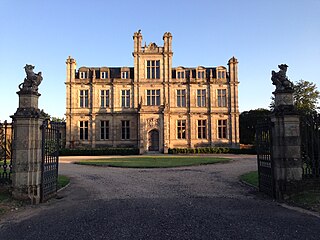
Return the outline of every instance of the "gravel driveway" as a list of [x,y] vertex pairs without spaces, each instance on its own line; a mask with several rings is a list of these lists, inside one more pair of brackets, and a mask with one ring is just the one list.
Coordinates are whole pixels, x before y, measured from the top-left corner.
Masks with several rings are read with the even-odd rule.
[[166,169],[133,169],[86,166],[71,164],[80,157],[65,157],[60,160],[60,173],[71,177],[71,185],[59,193],[59,198],[38,206],[30,207],[24,211],[13,214],[1,221],[0,236],[7,236],[3,239],[113,239],[319,239],[320,229],[320,218],[284,208],[275,202],[258,193],[253,189],[240,183],[239,176],[249,171],[256,170],[256,157],[244,155],[222,155],[234,159],[230,163]]
[[76,184],[90,191],[89,197],[97,199],[115,199],[138,198],[157,198],[168,197],[172,198],[181,197],[210,197],[215,196],[236,197],[243,198],[248,192],[248,188],[242,186],[239,182],[239,176],[245,172],[256,170],[256,156],[247,156],[243,157],[239,156],[228,155],[225,157],[231,157],[235,159],[232,163],[205,165],[193,167],[186,167],[154,169],[111,168],[99,167],[94,167],[70,164],[63,164],[63,162],[70,162],[78,160],[74,157],[62,158],[61,162],[60,173],[70,176]]

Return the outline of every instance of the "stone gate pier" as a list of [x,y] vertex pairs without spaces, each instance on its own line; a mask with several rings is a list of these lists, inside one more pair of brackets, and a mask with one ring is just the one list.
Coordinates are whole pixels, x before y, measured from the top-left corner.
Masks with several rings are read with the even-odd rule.
[[284,199],[297,189],[302,178],[301,144],[300,129],[300,121],[299,116],[294,107],[293,94],[294,92],[293,85],[286,76],[287,65],[284,64],[279,65],[280,71],[276,73],[277,72],[272,71],[272,80],[274,85],[276,85],[276,89],[273,93],[275,102],[274,110],[271,116],[272,128],[272,136],[271,143],[272,141],[273,174],[275,195],[276,199]]
[[13,169],[12,180],[13,190],[12,194],[15,199],[24,200],[31,200],[31,203],[38,204],[40,200],[41,172],[42,148],[42,135],[41,127],[43,120],[41,117],[40,111],[38,107],[38,99],[40,95],[38,92],[38,86],[42,80],[41,72],[37,74],[33,73],[33,65],[26,65],[25,68],[27,75],[23,83],[18,86],[20,90],[16,93],[19,95],[19,107],[13,116],[11,116],[13,120],[14,133],[13,146]]
[[275,185],[275,193],[277,199],[283,199],[292,192],[293,192],[299,181],[302,181],[302,165],[300,149],[300,130],[299,126],[300,122],[299,117],[295,112],[293,108],[293,102],[291,105],[292,91],[286,92],[276,92],[274,93],[276,101],[277,101],[274,113],[271,117],[271,121],[273,124],[272,140],[273,166]]

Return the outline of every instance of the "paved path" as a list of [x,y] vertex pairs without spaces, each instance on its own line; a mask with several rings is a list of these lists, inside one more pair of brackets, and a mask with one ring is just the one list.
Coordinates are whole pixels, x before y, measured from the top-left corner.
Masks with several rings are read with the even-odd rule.
[[78,158],[61,158],[60,173],[71,177],[71,183],[69,187],[59,193],[60,199],[55,199],[39,206],[34,206],[3,219],[0,226],[0,239],[10,240],[15,239],[159,239],[319,239],[320,233],[320,218],[285,208],[270,199],[265,198],[253,189],[238,182],[238,175],[256,169],[256,161],[254,156],[228,155],[235,160],[230,163],[191,167],[184,167],[169,169],[139,169],[105,168],[76,165],[69,163]]

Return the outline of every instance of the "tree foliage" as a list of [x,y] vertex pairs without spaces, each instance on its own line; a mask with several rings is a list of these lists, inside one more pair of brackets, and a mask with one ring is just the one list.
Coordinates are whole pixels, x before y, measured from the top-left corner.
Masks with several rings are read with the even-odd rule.
[[40,113],[42,118],[49,119],[52,117],[42,109],[41,109]]
[[47,113],[42,109],[40,112],[41,116],[44,118],[49,120],[53,122],[65,122],[65,119],[63,118],[55,117],[51,117],[51,115]]
[[65,118],[53,117],[51,117],[51,121],[54,122],[65,122],[66,121]]
[[302,80],[300,80],[294,84],[294,93],[293,95],[294,99],[294,103],[298,111],[305,113],[309,113],[317,111],[319,108],[317,105],[320,97],[320,93],[317,89],[317,88],[316,84],[308,81]]
[[255,139],[255,135],[257,122],[264,119],[270,115],[271,111],[266,109],[261,108],[257,109],[248,111],[245,111],[241,113],[239,118],[240,132],[240,143],[243,144],[254,144]]

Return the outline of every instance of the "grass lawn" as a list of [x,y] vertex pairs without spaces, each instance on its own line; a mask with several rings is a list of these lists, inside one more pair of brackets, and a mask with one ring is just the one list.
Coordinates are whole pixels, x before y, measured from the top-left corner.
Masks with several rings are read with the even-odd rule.
[[304,191],[293,196],[292,195],[288,202],[291,202],[303,208],[304,208],[315,211],[320,212],[320,192],[314,191]]
[[253,172],[249,172],[240,176],[240,178],[242,181],[247,183],[256,187],[258,187],[259,183],[258,182],[258,172],[256,171],[251,171]]
[[[314,191],[305,191],[296,194],[290,197],[291,198],[287,200],[287,203],[291,204],[307,209],[315,211],[320,212],[320,192]],[[241,180],[250,184],[254,186],[258,187],[258,173],[257,171],[253,171],[248,173],[247,173],[240,176]]]
[[70,181],[70,180],[67,176],[61,175],[59,175],[58,178],[58,189],[65,187]]
[[113,158],[100,159],[92,160],[86,160],[75,162],[78,164],[86,165],[103,166],[117,167],[138,168],[165,168],[185,166],[189,166],[209,164],[230,162],[230,159],[224,158],[209,157],[189,156],[141,156],[137,157]]

